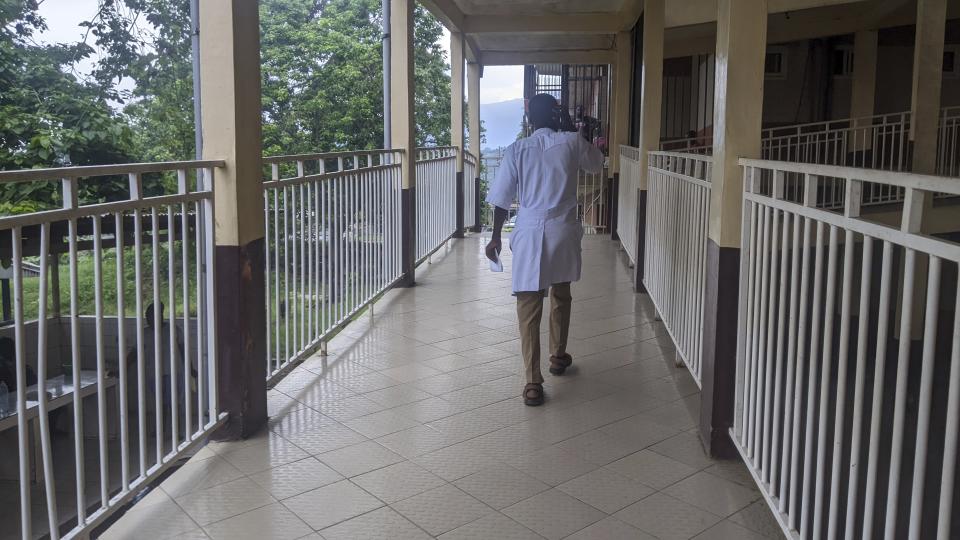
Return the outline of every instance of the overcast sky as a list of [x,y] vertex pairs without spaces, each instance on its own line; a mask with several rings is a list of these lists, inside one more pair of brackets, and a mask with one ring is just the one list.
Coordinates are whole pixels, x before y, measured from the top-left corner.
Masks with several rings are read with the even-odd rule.
[[[40,41],[51,42],[73,42],[82,38],[85,29],[78,26],[79,22],[90,18],[96,13],[98,0],[43,0],[40,6],[40,13],[46,20],[49,29],[40,36]],[[481,84],[480,103],[492,103],[521,98],[523,79],[521,66],[485,67]],[[80,72],[88,72],[94,60],[87,59],[79,67]],[[449,34],[445,31],[442,44],[449,56]]]

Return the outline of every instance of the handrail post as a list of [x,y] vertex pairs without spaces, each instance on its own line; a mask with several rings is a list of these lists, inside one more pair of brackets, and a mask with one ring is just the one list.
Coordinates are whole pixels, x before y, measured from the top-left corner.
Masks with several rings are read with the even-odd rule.
[[225,165],[214,177],[216,219],[214,236],[215,284],[214,304],[207,308],[217,313],[215,331],[219,411],[229,413],[228,421],[215,437],[221,439],[247,438],[258,431],[267,421],[266,387],[265,228],[263,205],[260,94],[259,19],[257,3],[243,0],[205,0],[200,3],[202,92],[203,154],[225,160]]

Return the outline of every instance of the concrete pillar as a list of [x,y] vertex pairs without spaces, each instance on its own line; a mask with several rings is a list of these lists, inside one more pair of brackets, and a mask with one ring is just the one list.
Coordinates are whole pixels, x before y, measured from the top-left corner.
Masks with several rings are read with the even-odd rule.
[[761,130],[767,23],[767,1],[718,0],[714,125],[714,148],[709,231],[707,246],[707,272],[703,326],[703,350],[700,430],[702,438],[712,456],[731,456],[735,454],[729,435],[734,409],[738,312],[738,296],[743,180],[739,157],[759,158],[761,151]]
[[659,150],[662,94],[664,31],[664,0],[646,0],[644,4],[643,21],[640,110],[638,127],[639,135],[639,155],[641,166],[638,199],[638,244],[634,283],[637,291],[645,291],[643,284],[643,275],[645,251],[645,235],[647,196],[647,168],[648,152]]
[[476,172],[477,176],[474,180],[475,197],[476,205],[475,210],[476,222],[473,226],[473,232],[480,232],[481,226],[481,208],[485,205],[480,196],[480,182],[479,175],[481,160],[480,106],[479,96],[480,92],[481,65],[475,62],[468,62],[467,67],[468,91],[469,145],[469,149],[477,160]]
[[246,0],[206,0],[200,4],[201,76],[204,81],[202,92],[203,158],[225,160],[226,166],[215,173],[215,242],[218,372],[219,410],[230,414],[228,423],[215,437],[223,439],[249,437],[264,425],[267,419],[266,393],[265,298],[265,252],[261,155],[259,16],[257,3]]
[[611,136],[609,148],[611,169],[613,178],[612,201],[610,212],[611,230],[611,237],[615,240],[619,239],[617,232],[618,206],[620,183],[620,145],[628,144],[630,113],[630,88],[633,75],[632,70],[632,40],[629,32],[618,32],[616,39],[617,50],[616,55],[614,91],[613,101],[614,113],[612,117]]
[[[850,112],[851,118],[868,117],[874,115],[875,105],[878,42],[878,30],[862,30],[855,33],[854,60]],[[872,146],[872,137],[853,137],[854,146],[851,150],[858,151],[869,150]]]
[[917,4],[917,19],[914,54],[910,133],[913,144],[912,171],[925,174],[934,174],[936,165],[936,150],[941,89],[947,0],[919,0]]
[[391,138],[392,148],[404,151],[402,162],[401,229],[401,262],[402,276],[400,282],[400,286],[413,286],[415,279],[415,235],[416,219],[415,215],[416,161],[414,102],[415,83],[414,62],[414,0],[390,0],[391,10],[390,18],[391,52]]
[[464,216],[465,212],[464,203],[464,154],[466,150],[464,144],[464,45],[463,34],[456,32],[451,32],[451,41],[450,45],[451,55],[451,145],[458,147],[457,157],[456,212],[456,230],[453,237],[462,238],[464,231]]
[[852,117],[865,117],[874,115],[875,105],[878,42],[878,30],[862,30],[855,32],[854,59],[850,113]]

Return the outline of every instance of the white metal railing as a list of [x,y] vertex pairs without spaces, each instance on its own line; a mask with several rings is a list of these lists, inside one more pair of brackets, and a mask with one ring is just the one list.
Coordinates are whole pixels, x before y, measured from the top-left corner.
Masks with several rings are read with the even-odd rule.
[[938,134],[936,171],[939,176],[960,177],[960,106],[941,109]]
[[[0,438],[0,445],[16,442],[16,448],[0,447],[0,455],[19,463],[19,492],[0,495],[6,501],[20,500],[19,536],[25,539],[47,535],[51,538],[86,537],[92,529],[211,432],[224,419],[218,411],[214,297],[213,178],[220,161],[177,162],[0,172],[0,184],[59,185],[56,209],[0,217],[0,250],[12,266],[14,323],[0,332],[12,340],[15,377],[6,402],[0,402],[0,431],[16,428],[17,439]],[[54,420],[63,415],[73,431],[66,434],[52,430]],[[23,271],[26,265],[37,265],[40,275],[33,278]],[[18,535],[16,523],[5,523],[5,534]],[[46,520],[32,520],[34,511],[45,512]]]
[[640,153],[638,148],[620,145],[620,170],[618,194],[617,233],[624,250],[633,264],[637,263],[638,208],[641,171]]
[[605,173],[591,173],[580,170],[578,174],[578,216],[586,234],[601,234],[607,229],[607,190]]
[[712,165],[712,157],[683,153],[650,152],[647,179],[648,198],[644,264],[644,284],[676,346],[678,356],[686,365],[699,385],[701,378],[702,334],[706,272],[706,250],[709,219]]
[[416,167],[415,211],[416,219],[415,258],[418,264],[425,260],[435,251],[445,244],[454,233],[456,228],[456,172],[457,148],[453,147],[418,148]]
[[[793,125],[764,129],[762,133],[762,159],[846,166],[906,172],[911,167],[910,111],[887,114]],[[938,121],[936,175],[955,177],[960,176],[960,107],[942,108]],[[661,150],[703,154],[712,154],[713,135],[703,135],[694,137],[661,141]],[[864,194],[866,204],[881,204],[891,202],[890,192],[896,190],[883,190],[873,193],[868,190]]]
[[[742,235],[735,421],[731,436],[784,531],[794,538],[955,538],[956,463],[960,412],[960,302],[956,287],[960,244],[919,232],[924,212],[944,212],[950,209],[925,207],[923,200],[937,192],[960,195],[960,186],[950,178],[831,166],[741,159],[745,185]],[[867,182],[902,190],[904,201],[899,228],[887,226],[859,217]],[[841,183],[844,193],[841,213],[816,207],[817,193],[823,180]],[[788,198],[785,179],[790,174],[804,177],[800,200]]]
[[465,227],[473,226],[478,223],[477,208],[476,179],[478,177],[477,160],[475,156],[469,152],[464,152],[464,171],[463,178],[464,208],[464,223]]
[[771,160],[838,165],[897,171],[907,170],[910,166],[910,112],[903,112],[859,118],[853,118],[765,129],[762,133],[762,158]]
[[712,134],[705,134],[691,137],[663,140],[660,144],[660,150],[665,151],[691,153],[697,154],[712,155],[713,149],[713,139]]
[[397,280],[401,273],[401,152],[386,150],[267,157],[263,162],[270,167],[270,180],[264,182],[264,204],[266,241],[267,379],[272,383],[284,375],[288,369],[317,350],[332,332],[337,331]]

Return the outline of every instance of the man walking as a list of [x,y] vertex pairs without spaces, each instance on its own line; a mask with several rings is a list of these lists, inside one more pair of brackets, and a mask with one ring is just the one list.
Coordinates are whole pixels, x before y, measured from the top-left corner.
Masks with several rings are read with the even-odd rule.
[[517,141],[506,149],[496,176],[487,196],[487,202],[495,206],[493,236],[486,248],[486,256],[495,262],[502,247],[501,230],[513,200],[519,200],[519,211],[510,240],[510,248],[513,253],[512,288],[516,298],[522,349],[527,383],[523,392],[524,404],[533,406],[541,405],[544,399],[540,361],[540,326],[544,297],[548,289],[551,297],[550,322],[550,373],[561,376],[574,360],[566,351],[571,312],[570,282],[580,280],[582,226],[578,219],[577,188],[578,171],[599,172],[603,169],[603,153],[576,133],[561,131],[563,112],[555,99],[547,94],[538,94],[529,101],[528,114],[535,130],[531,136]]

